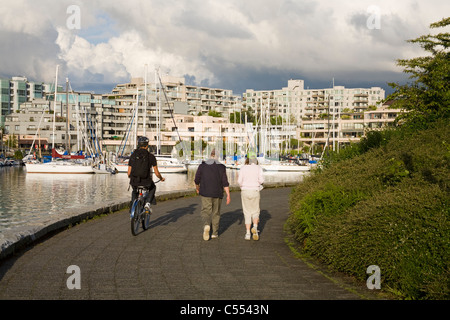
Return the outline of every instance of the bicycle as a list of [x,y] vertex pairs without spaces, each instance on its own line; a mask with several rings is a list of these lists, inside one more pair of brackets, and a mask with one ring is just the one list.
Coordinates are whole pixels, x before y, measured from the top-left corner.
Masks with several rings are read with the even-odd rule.
[[[145,205],[148,197],[151,190],[147,187],[139,186],[141,187],[136,187],[137,191],[139,195],[133,202],[130,210],[131,226],[131,231],[134,236],[137,235],[141,224],[144,231],[149,229],[150,223],[150,218],[152,211],[150,202],[149,201],[150,207],[148,211],[145,210]],[[159,182],[158,180],[155,184]]]

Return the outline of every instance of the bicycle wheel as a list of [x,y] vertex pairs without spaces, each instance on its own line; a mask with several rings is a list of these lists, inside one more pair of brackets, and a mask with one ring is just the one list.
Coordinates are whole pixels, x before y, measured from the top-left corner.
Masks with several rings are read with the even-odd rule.
[[144,210],[142,216],[142,226],[144,230],[148,230],[150,225],[150,220],[151,214]]
[[141,216],[142,205],[141,204],[139,200],[135,200],[135,201],[133,204],[131,211],[131,231],[134,236],[135,236],[138,234]]

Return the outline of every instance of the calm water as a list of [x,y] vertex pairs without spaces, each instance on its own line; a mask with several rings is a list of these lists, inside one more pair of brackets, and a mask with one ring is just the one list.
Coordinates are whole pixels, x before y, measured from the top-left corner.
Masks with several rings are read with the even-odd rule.
[[[0,169],[0,239],[7,233],[11,233],[16,229],[37,224],[44,219],[52,218],[63,212],[71,211],[80,212],[84,209],[106,203],[129,201],[131,192],[128,188],[129,179],[126,174],[106,175],[63,175],[27,174],[25,167],[5,167]],[[165,174],[166,181],[157,184],[157,194],[168,191],[194,189],[195,166],[186,174]],[[264,173],[266,182],[300,182],[306,174],[302,173],[271,173]],[[230,185],[236,185],[239,171],[235,170],[227,170]]]

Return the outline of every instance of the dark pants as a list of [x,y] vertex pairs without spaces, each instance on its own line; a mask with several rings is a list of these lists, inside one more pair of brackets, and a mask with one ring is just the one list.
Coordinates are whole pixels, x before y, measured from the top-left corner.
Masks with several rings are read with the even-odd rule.
[[[145,203],[149,202],[153,205],[156,205],[156,196],[155,198],[156,187],[154,183],[152,186],[147,187],[149,190],[147,197],[144,199]],[[132,198],[131,203],[133,203],[139,196],[138,187],[134,186],[132,186],[133,189],[132,194]]]
[[211,198],[201,196],[202,204],[201,215],[203,222],[204,226],[208,225],[212,227],[212,235],[218,235],[219,227],[220,216],[220,212],[222,200],[221,198]]

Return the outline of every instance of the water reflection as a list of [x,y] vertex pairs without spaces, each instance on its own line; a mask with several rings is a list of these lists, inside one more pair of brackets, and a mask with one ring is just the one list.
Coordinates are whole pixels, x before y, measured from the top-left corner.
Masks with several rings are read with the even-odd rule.
[[[69,175],[27,174],[25,168],[4,167],[0,169],[0,237],[6,230],[10,231],[15,228],[34,224],[45,217],[57,215],[66,211],[80,211],[84,208],[111,202],[126,201],[130,200],[129,180],[126,174],[108,175]],[[194,189],[194,180],[196,167],[189,169],[188,174],[165,174],[166,181],[157,184],[157,194],[168,191]],[[266,182],[299,182],[304,178],[305,173],[266,172],[264,175]],[[239,171],[233,170],[227,170],[230,185],[236,185]]]

